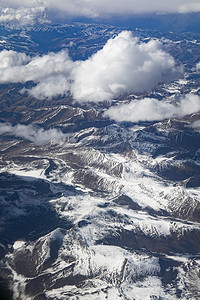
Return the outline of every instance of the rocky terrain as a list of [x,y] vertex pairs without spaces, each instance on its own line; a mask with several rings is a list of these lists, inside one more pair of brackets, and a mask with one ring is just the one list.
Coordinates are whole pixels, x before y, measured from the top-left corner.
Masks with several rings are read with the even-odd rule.
[[[25,94],[19,94],[24,84],[0,84],[0,125],[12,128],[0,134],[0,198],[1,210],[0,229],[1,287],[2,299],[32,299],[37,300],[50,299],[102,299],[152,299],[173,300],[178,299],[197,300],[200,296],[200,278],[199,274],[200,258],[200,209],[200,129],[191,125],[200,119],[200,113],[158,121],[133,123],[129,122],[118,123],[103,116],[104,111],[118,101],[127,103],[132,99],[152,96],[160,101],[169,100],[173,102],[178,95],[192,92],[199,96],[199,75],[195,68],[200,59],[199,49],[200,45],[198,34],[164,34],[154,31],[137,29],[133,33],[142,40],[152,38],[161,40],[166,48],[185,68],[184,77],[171,83],[158,85],[153,91],[135,95],[129,94],[109,102],[78,104],[69,96],[43,100],[38,100]],[[84,59],[101,48],[107,39],[122,30],[114,26],[73,24],[69,26],[54,26],[22,28],[1,27],[1,49],[10,49],[30,53],[45,53],[49,51],[57,51],[68,46],[70,55],[75,59]],[[23,131],[31,132],[32,137],[20,136],[15,129],[18,124],[24,125]],[[48,130],[56,130],[57,134],[50,139],[38,140],[37,136],[46,132],[49,136],[53,131]],[[34,82],[28,82],[24,86],[33,86]]]

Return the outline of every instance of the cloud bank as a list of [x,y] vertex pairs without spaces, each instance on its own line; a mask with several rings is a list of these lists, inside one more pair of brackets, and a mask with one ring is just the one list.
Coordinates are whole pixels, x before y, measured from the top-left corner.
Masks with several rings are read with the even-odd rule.
[[46,8],[49,12],[56,11],[61,13],[66,16],[77,17],[102,18],[113,16],[128,16],[136,14],[151,13],[177,13],[200,12],[200,4],[199,0],[169,0],[165,1],[153,0],[126,0],[122,1],[108,0],[65,0],[56,0],[58,1],[50,0],[1,0],[1,5],[4,7],[11,7],[16,9],[24,7],[27,8],[34,7],[42,7]]
[[67,137],[67,135],[62,133],[61,131],[56,129],[52,129],[44,130],[43,128],[39,128],[35,127],[32,125],[23,125],[19,124],[15,126],[13,126],[9,123],[0,123],[0,135],[7,134],[22,138],[33,142],[37,145],[42,145],[48,143],[52,141],[55,143],[57,143],[63,139]]
[[122,122],[124,121],[136,123],[140,121],[158,121],[170,118],[176,117],[180,117],[194,113],[199,112],[200,110],[200,96],[192,94],[188,94],[184,97],[180,98],[176,105],[176,106],[170,103],[165,102],[152,98],[145,98],[141,100],[134,100],[127,104],[117,105],[119,106],[110,107],[104,114],[104,116],[114,120],[118,122]]
[[85,102],[89,101],[98,102],[115,98],[125,93],[136,92],[141,92],[150,90],[160,83],[164,82],[168,82],[176,78],[179,74],[180,69],[177,68],[175,61],[172,56],[163,51],[159,42],[152,40],[147,43],[140,43],[138,39],[133,37],[131,32],[127,31],[123,31],[117,36],[108,40],[104,47],[95,54],[85,61],[72,61],[69,56],[67,50],[63,50],[57,53],[49,53],[49,55],[30,57],[23,53],[18,53],[14,51],[3,50],[0,54],[0,83],[19,82],[24,83],[28,81],[33,81],[37,84],[34,88],[27,90],[22,90],[27,92],[31,95],[39,99],[50,98],[60,95],[66,95],[70,92],[74,99],[79,102]]

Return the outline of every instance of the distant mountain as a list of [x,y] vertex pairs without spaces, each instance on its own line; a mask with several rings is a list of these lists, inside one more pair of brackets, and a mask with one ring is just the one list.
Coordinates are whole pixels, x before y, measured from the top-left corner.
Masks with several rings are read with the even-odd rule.
[[163,14],[165,13],[157,14],[153,14],[133,15],[130,17],[124,17],[120,16],[111,18],[111,17],[103,19],[97,19],[93,20],[84,18],[73,19],[74,21],[86,23],[109,24],[114,26],[127,27],[134,29],[138,28],[146,30],[158,30],[164,33],[171,31],[177,33],[189,32],[194,33],[200,33],[200,13],[198,12],[196,13],[185,13],[179,14],[181,13]]

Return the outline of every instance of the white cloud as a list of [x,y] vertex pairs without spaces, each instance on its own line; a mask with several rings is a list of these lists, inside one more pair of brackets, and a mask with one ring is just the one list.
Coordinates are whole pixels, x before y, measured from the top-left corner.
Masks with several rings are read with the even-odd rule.
[[0,135],[6,134],[13,135],[17,137],[20,137],[33,142],[38,145],[40,145],[48,143],[52,141],[57,143],[63,139],[67,137],[67,135],[62,133],[61,131],[56,129],[52,129],[44,130],[43,128],[39,128],[35,127],[32,125],[23,125],[19,124],[15,126],[13,126],[9,123],[0,123]]
[[10,7],[14,8],[23,7],[33,7],[44,6],[44,1],[42,0],[1,0],[1,6],[4,7]]
[[23,53],[19,53],[14,51],[3,50],[0,54],[0,83],[10,83],[8,82],[17,83],[19,82],[24,83],[28,81],[33,81],[38,84],[31,89],[22,89],[22,93],[27,91],[30,95],[40,99],[49,98],[60,95],[66,94],[70,90],[70,86],[69,82],[70,76],[72,70],[76,64],[69,58],[67,50],[63,50],[57,53],[50,53],[47,55],[31,57]]
[[106,45],[89,59],[80,63],[77,67],[73,69],[74,84],[72,88],[72,93],[75,99],[80,102],[91,101],[101,101],[111,99],[127,92],[141,92],[149,90],[153,88],[160,82],[167,82],[174,79],[178,74],[173,57],[162,50],[159,42],[153,40],[147,43],[139,43],[138,39],[133,37],[131,32],[127,31],[123,31],[116,37],[107,41]]
[[46,0],[45,4],[47,7],[55,9],[57,7],[62,10],[63,10],[72,15],[76,14],[77,15],[92,17],[96,17],[98,16],[103,17],[113,15],[131,15],[139,13],[170,12],[193,12],[200,11],[200,5],[199,0],[169,0],[165,1],[153,0],[126,0],[122,1],[110,0],[72,0],[57,0],[55,4],[55,0]]
[[0,54],[0,83],[4,83],[13,82],[13,83],[22,82],[23,83],[29,81],[39,81],[48,77],[50,77],[63,74],[63,75],[67,76],[71,70],[74,64],[69,57],[67,51],[63,50],[57,53],[50,53],[47,55],[40,56],[36,56],[32,58],[23,53],[19,53],[14,51],[3,50]]
[[21,93],[28,92],[29,95],[34,97],[40,100],[42,100],[46,98],[50,99],[53,97],[61,96],[63,95],[67,95],[70,91],[71,85],[68,79],[62,75],[55,76],[49,77],[48,77],[40,81],[36,86],[31,89],[23,89],[22,88]]
[[5,23],[13,24],[26,25],[32,25],[38,22],[40,23],[49,22],[46,18],[46,8],[44,7],[29,7],[31,8],[23,7],[16,8],[6,7],[0,7],[0,22]]
[[92,101],[96,102],[111,99],[127,92],[140,92],[152,89],[160,82],[167,82],[177,77],[178,73],[173,57],[162,50],[159,42],[153,40],[147,43],[140,43],[137,39],[133,37],[131,32],[123,31],[116,37],[107,41],[106,45],[99,51],[87,60],[74,62],[69,58],[67,50],[63,50],[57,53],[49,53],[48,55],[31,57],[25,54],[12,51],[3,50],[0,54],[0,83],[19,82],[24,83],[28,81],[33,81],[37,84],[34,88],[27,90],[30,95],[40,99],[66,94],[70,91],[75,100],[81,102]]
[[198,120],[194,122],[191,124],[191,127],[195,129],[196,131],[200,132],[200,120]]
[[[10,68],[27,64],[31,59],[31,58],[24,53],[20,53],[12,50],[4,50],[0,52],[0,68],[1,76],[4,76],[4,70],[6,73],[8,67],[9,68]],[[11,79],[7,80],[10,81],[10,80]],[[1,77],[0,79],[1,81]]]
[[190,3],[185,2],[185,4],[180,6],[178,10],[178,12],[182,13],[195,12],[200,12],[200,2],[198,1],[190,1]]
[[113,119],[118,122],[129,121],[127,122],[132,122],[136,123],[140,121],[157,121],[175,117],[180,117],[194,113],[199,112],[200,110],[200,97],[196,95],[192,94],[187,94],[186,96],[179,99],[179,102],[176,103],[176,106],[170,103],[165,102],[152,98],[145,98],[141,100],[134,100],[127,104],[122,104],[117,106],[111,107],[104,113],[104,116]]
[[126,0],[122,1],[110,0],[56,0],[58,1],[50,0],[1,0],[1,5],[5,7],[11,7],[15,8],[24,7],[46,7],[50,11],[54,11],[56,10],[63,13],[63,15],[68,16],[82,16],[95,18],[98,17],[103,17],[121,15],[131,15],[139,13],[172,13],[176,12],[180,13],[195,12],[200,12],[200,5],[199,0],[169,0],[165,1],[153,0]]

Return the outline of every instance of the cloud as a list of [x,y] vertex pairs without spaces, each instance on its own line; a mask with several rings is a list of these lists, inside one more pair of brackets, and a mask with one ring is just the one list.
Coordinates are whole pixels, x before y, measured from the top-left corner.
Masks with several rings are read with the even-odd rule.
[[46,55],[40,56],[30,57],[23,53],[19,53],[11,50],[3,50],[0,54],[0,83],[24,83],[30,81],[36,82],[36,86],[31,89],[22,89],[21,92],[27,92],[31,95],[39,99],[51,98],[55,96],[67,94],[70,89],[70,75],[76,63],[69,58],[67,50],[63,50],[57,53],[50,53]]
[[46,0],[45,5],[50,9],[55,9],[57,6],[60,10],[64,10],[67,14],[76,15],[91,17],[95,18],[100,17],[120,15],[131,15],[143,13],[148,13],[163,12],[167,13],[176,12],[180,13],[193,12],[200,11],[200,5],[199,0],[184,0],[184,5],[182,0],[170,0],[166,1],[150,0],[126,0],[122,1],[110,0],[75,0],[71,1],[57,0],[57,3],[53,0]]
[[36,86],[31,89],[25,89],[25,88],[21,90],[21,93],[28,92],[29,95],[34,97],[40,100],[47,99],[45,98],[51,99],[52,97],[56,97],[66,95],[70,93],[71,85],[69,80],[65,77],[61,75],[59,76],[60,75],[56,76],[48,77],[40,81]]
[[196,131],[200,132],[200,120],[198,120],[194,122],[191,124],[191,127],[195,129]]
[[200,12],[200,5],[199,0],[169,0],[165,1],[151,0],[126,0],[122,1],[110,0],[56,0],[58,1],[50,0],[1,0],[1,5],[4,7],[10,7],[14,8],[25,7],[37,7],[39,6],[47,8],[48,12],[56,11],[61,13],[66,16],[70,16],[74,17],[81,16],[95,18],[104,18],[110,16],[122,16],[145,13],[177,13]]
[[192,94],[188,94],[184,97],[180,98],[176,105],[166,102],[162,101],[152,98],[145,98],[141,100],[134,100],[127,104],[122,104],[117,106],[111,107],[104,113],[104,116],[114,120],[120,122],[126,121],[136,123],[140,121],[158,121],[170,118],[176,117],[180,117],[194,113],[200,112],[200,97],[196,95]]
[[[19,53],[12,50],[4,50],[0,52],[0,68],[1,76],[7,76],[6,75],[7,68],[10,68],[19,66],[24,65],[30,61],[32,59],[24,53]],[[12,78],[8,78],[8,81],[12,81]],[[1,81],[1,77],[0,79]],[[5,72],[5,75],[4,74]]]
[[7,134],[16,136],[33,142],[38,145],[42,145],[48,143],[52,141],[56,143],[57,143],[68,136],[67,135],[62,133],[60,130],[55,129],[51,129],[45,130],[42,128],[35,127],[32,125],[23,125],[19,124],[15,126],[13,126],[9,123],[0,123],[0,135]]
[[198,1],[192,1],[189,3],[185,3],[184,5],[180,5],[179,9],[178,10],[179,13],[197,12],[200,12],[200,2]]
[[199,71],[200,71],[200,62],[196,64],[196,70]]
[[159,42],[152,40],[147,43],[140,43],[138,39],[133,37],[131,32],[127,31],[123,31],[116,37],[108,40],[102,49],[85,61],[72,61],[69,56],[67,50],[63,50],[57,53],[51,53],[41,56],[30,57],[23,53],[12,51],[3,50],[0,54],[0,83],[19,82],[24,83],[28,81],[34,81],[36,86],[28,90],[23,88],[22,92],[27,92],[31,95],[39,99],[50,98],[60,95],[65,95],[70,91],[74,99],[79,102],[83,102],[92,101],[97,102],[105,100],[109,100],[125,93],[147,91],[155,87],[158,83],[171,81],[178,76],[179,71],[172,56],[162,50]]
[[15,83],[19,82],[23,83],[29,81],[33,81],[38,82],[43,79],[54,76],[63,74],[67,77],[71,70],[74,64],[70,58],[69,58],[67,50],[63,50],[57,53],[50,53],[47,55],[31,57],[23,53],[19,53],[11,50],[3,50],[0,54],[0,83],[8,83],[10,82]]
[[22,7],[29,7],[27,8],[33,7],[44,6],[44,1],[42,0],[1,0],[1,6],[4,7],[11,7],[17,9],[15,8]]
[[75,99],[80,102],[91,101],[98,101],[109,100],[125,93],[136,92],[141,92],[149,90],[155,87],[158,83],[171,81],[177,77],[178,73],[173,57],[162,50],[159,42],[152,40],[147,43],[139,43],[138,39],[133,37],[131,32],[127,31],[123,31],[116,37],[107,41],[106,45],[99,51],[86,61],[82,61],[73,71],[74,83],[72,87],[72,93]]
[[5,23],[23,25],[32,25],[36,23],[40,23],[49,22],[46,18],[46,8],[44,7],[32,7],[28,8],[24,7],[15,8],[7,7],[0,7],[0,21],[1,23]]

